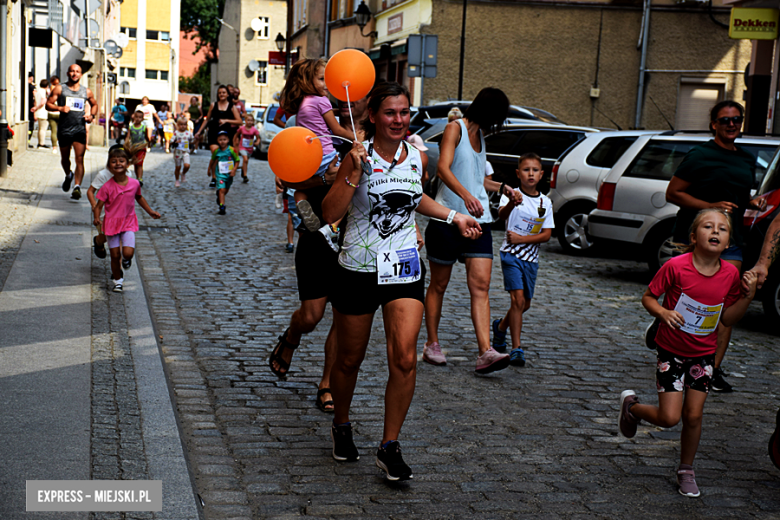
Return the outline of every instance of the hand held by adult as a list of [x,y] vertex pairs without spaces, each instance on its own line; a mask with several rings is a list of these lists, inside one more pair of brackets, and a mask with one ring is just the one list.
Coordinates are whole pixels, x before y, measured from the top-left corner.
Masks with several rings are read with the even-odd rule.
[[753,276],[756,280],[756,288],[761,289],[768,275],[768,268],[762,264],[756,264],[752,269],[744,273],[741,282],[741,287],[742,295],[745,296],[750,292],[750,285]]
[[480,226],[475,219],[469,216],[458,213],[454,216],[453,222],[458,228],[462,236],[471,239],[475,239],[480,237],[482,233],[481,227]]

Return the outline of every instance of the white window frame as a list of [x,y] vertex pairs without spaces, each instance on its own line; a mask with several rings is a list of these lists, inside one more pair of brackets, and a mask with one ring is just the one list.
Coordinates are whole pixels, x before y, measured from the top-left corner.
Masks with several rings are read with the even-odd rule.
[[259,67],[256,73],[256,85],[260,85],[263,86],[268,85],[268,61],[259,61]]
[[[137,40],[137,28],[135,27],[120,27],[120,32],[126,34],[130,40]],[[130,29],[135,30],[136,32],[136,36],[134,37],[129,34]]]
[[257,31],[257,39],[262,40],[268,40],[270,37],[270,17],[258,16],[258,19],[264,24],[264,28],[263,26],[260,31]]

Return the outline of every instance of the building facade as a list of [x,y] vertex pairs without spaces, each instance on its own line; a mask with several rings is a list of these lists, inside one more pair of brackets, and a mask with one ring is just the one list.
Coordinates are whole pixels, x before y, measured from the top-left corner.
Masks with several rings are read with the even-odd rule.
[[170,104],[177,99],[179,72],[180,34],[180,0],[125,0],[121,3],[120,32],[128,39],[119,62],[118,80],[122,88],[122,96],[126,98],[130,109],[145,95],[158,107],[164,103]]
[[274,102],[284,83],[284,65],[272,65],[271,53],[279,52],[275,40],[280,33],[283,37],[287,30],[287,2],[279,0],[264,0],[259,2],[252,0],[234,0],[226,2],[223,17],[224,23],[220,32],[218,43],[219,50],[218,61],[212,65],[212,86],[211,99],[216,100],[216,88],[221,84],[232,84],[241,90],[241,99],[248,104],[268,104]]
[[[509,4],[490,0],[473,0],[468,4],[462,98],[471,99],[486,85],[504,89],[513,104],[537,107],[550,111],[568,123],[614,128],[613,120],[623,128],[678,129],[695,130],[707,128],[708,109],[720,99],[742,100],[745,87],[744,72],[750,60],[751,48],[749,41],[729,39],[728,30],[715,22],[727,23],[729,11],[714,1],[713,17],[709,14],[706,3],[679,3],[663,0],[653,0],[648,19],[649,30],[644,52],[646,58],[644,94],[638,96],[640,62],[643,53],[641,33],[644,11],[641,4],[620,4],[616,2],[521,2]],[[456,98],[458,93],[462,2],[434,0],[432,23],[422,31],[439,37],[437,78],[425,80],[425,103]]]

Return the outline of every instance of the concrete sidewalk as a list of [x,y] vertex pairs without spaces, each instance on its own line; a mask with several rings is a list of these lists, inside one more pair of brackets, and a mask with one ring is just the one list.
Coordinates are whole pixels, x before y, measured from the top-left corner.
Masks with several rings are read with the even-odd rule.
[[[38,150],[23,155],[0,183],[0,332],[0,390],[4,403],[0,421],[0,519],[25,518],[25,481],[30,480],[163,480],[163,511],[158,513],[127,513],[120,518],[193,519],[200,517],[140,276],[135,264],[125,275],[125,294],[110,293],[110,261],[95,258],[91,249],[93,231],[90,207],[85,195],[88,183],[105,162],[105,149],[95,149],[87,154],[82,201],[73,201],[60,188],[63,177],[58,156]],[[87,519],[90,513],[36,513],[42,517]],[[119,518],[118,513],[96,514],[95,518]]]

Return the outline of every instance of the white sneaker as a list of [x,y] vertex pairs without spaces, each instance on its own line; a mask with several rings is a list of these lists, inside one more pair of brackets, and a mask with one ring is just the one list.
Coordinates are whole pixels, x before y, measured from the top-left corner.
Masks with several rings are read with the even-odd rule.
[[114,285],[113,290],[113,292],[117,292],[119,293],[123,292],[123,278],[122,278],[118,280],[113,280]]
[[175,187],[180,187],[181,184],[179,180],[176,180],[175,183]]
[[338,252],[338,234],[332,231],[329,225],[325,225],[318,230],[324,237],[326,241],[331,248],[334,252]]

